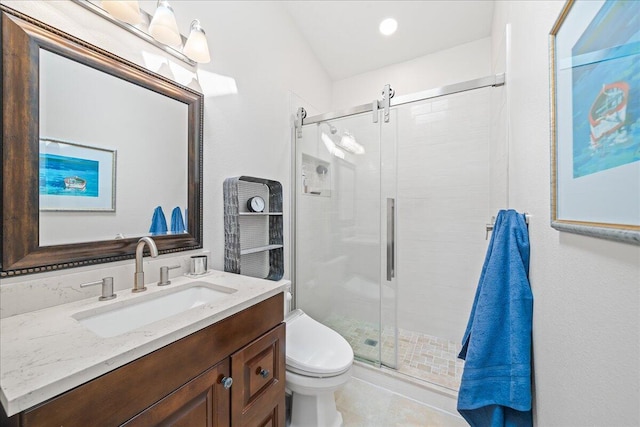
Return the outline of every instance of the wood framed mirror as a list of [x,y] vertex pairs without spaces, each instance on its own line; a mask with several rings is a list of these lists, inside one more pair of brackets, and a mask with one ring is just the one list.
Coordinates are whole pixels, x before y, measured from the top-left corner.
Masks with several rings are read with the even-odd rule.
[[[14,10],[0,4],[2,56],[2,156],[1,191],[2,205],[1,230],[2,236],[0,276],[4,277],[115,261],[134,257],[136,243],[141,236],[152,235],[161,254],[202,248],[202,174],[203,98],[201,94]],[[185,228],[167,226],[168,231],[151,231],[159,207],[169,220],[172,212],[183,219]],[[80,178],[71,162],[95,170],[89,178]],[[92,183],[100,189],[88,191]],[[62,161],[61,167],[51,160]]]

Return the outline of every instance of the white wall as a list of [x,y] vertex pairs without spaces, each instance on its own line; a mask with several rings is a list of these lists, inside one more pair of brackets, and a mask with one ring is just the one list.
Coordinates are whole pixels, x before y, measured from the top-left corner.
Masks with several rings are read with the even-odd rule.
[[512,208],[532,213],[529,229],[531,245],[530,279],[534,295],[534,320],[535,416],[537,425],[546,427],[593,426],[638,426],[640,420],[640,247],[555,231],[550,226],[550,143],[548,34],[564,3],[557,1],[505,1],[496,3],[493,36],[495,55],[504,41],[502,35],[507,23],[511,24],[511,60],[507,63],[510,112],[510,203]]
[[[279,2],[181,1],[172,3],[182,33],[186,33],[192,19],[199,18],[207,33],[212,57],[211,63],[200,65],[198,73],[199,83],[205,95],[204,150],[204,250],[210,250],[210,267],[223,270],[224,233],[223,228],[222,185],[225,178],[241,175],[257,176],[281,181],[285,190],[285,276],[288,277],[289,218],[290,116],[302,102],[306,108],[327,111],[330,106],[330,80],[294,26],[288,14]],[[2,3],[63,25],[65,30],[141,65],[150,64],[150,68],[188,84],[194,75],[182,66],[176,68],[174,59],[104,20],[69,2],[28,1],[24,2],[2,1]],[[132,260],[93,267],[77,268],[54,273],[45,273],[2,279],[0,306],[1,317],[99,294],[99,288],[79,289],[77,284],[109,275],[114,276],[116,290],[130,287],[133,271]],[[173,260],[182,260],[183,269],[170,274],[186,272],[187,263],[182,255],[164,255],[161,260],[145,261],[146,282],[158,281],[158,266],[171,264]]]
[[[212,251],[211,259],[213,268],[223,270],[224,241],[222,184],[225,178],[243,175],[255,176],[280,181],[284,191],[285,278],[289,270],[289,224],[291,128],[291,119],[297,107],[328,109],[330,97],[330,80],[296,29],[284,7],[277,2],[255,2],[217,1],[213,2],[181,1],[173,5],[181,28],[187,28],[193,18],[198,17],[207,32],[213,62],[200,66],[200,70],[234,78],[238,94],[205,97],[204,152],[204,245]],[[306,105],[297,105],[302,99]],[[202,86],[206,96],[207,88]]]
[[487,76],[491,74],[491,37],[482,39],[411,60],[337,81],[333,83],[332,98],[332,111],[337,111],[358,105],[370,103],[375,99],[379,99],[383,86],[390,83],[397,97],[403,95]]

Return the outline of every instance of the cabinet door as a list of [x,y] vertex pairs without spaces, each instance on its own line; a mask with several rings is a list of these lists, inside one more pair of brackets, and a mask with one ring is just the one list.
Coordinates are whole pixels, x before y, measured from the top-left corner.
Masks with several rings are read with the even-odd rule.
[[229,416],[230,394],[229,390],[225,389],[221,383],[222,378],[229,376],[229,359],[226,359],[198,376],[122,425],[129,427],[139,426],[143,427],[152,426],[195,427],[220,427],[229,425]]
[[233,385],[231,389],[231,421],[233,426],[244,427],[284,427],[285,417],[285,323],[278,326],[232,355],[231,360],[231,371],[233,378]]

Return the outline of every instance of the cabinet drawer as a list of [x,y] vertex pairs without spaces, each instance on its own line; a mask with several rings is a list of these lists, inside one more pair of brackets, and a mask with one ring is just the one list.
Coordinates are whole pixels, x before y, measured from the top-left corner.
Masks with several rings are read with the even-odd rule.
[[239,426],[260,426],[265,425],[284,426],[285,350],[285,324],[283,323],[268,333],[257,339],[231,356],[231,373],[234,380],[232,388],[232,425]]

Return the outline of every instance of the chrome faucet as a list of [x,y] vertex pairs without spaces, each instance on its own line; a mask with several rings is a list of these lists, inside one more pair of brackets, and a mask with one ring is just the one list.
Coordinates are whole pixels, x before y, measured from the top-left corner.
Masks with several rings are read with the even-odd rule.
[[134,283],[133,287],[132,292],[142,292],[147,290],[144,283],[143,260],[143,253],[145,244],[149,247],[150,255],[154,258],[158,256],[158,252],[157,247],[153,239],[149,237],[142,237],[138,242],[136,248],[135,268]]

